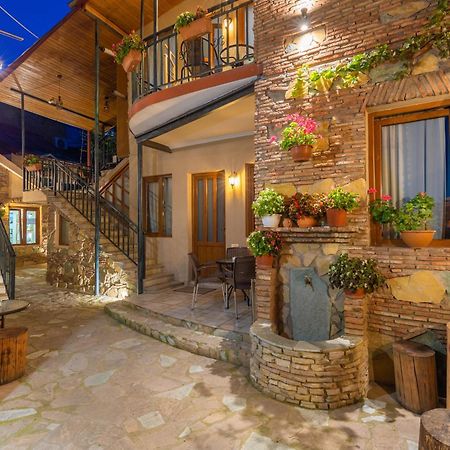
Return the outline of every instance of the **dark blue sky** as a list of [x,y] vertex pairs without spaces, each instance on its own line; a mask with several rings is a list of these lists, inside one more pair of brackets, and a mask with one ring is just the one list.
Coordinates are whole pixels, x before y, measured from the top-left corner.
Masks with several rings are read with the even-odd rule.
[[[69,12],[68,0],[0,0],[0,5],[28,28],[35,34],[40,37],[49,30]],[[16,59],[32,45],[35,43],[36,39],[17,24],[2,11],[0,9],[0,29],[15,34],[24,38],[23,43],[0,35],[0,62],[2,62],[4,68]]]

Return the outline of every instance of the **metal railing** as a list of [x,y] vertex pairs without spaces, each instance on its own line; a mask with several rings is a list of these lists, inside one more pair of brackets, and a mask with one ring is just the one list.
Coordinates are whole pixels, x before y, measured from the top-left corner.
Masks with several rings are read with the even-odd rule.
[[16,256],[14,250],[3,222],[0,217],[0,270],[4,283],[8,297],[12,301],[15,297],[15,262]]
[[[24,191],[43,190],[50,190],[63,197],[91,223],[95,226],[95,191],[83,176],[74,171],[63,162],[52,159],[42,161],[42,169],[37,171],[30,171],[24,168]],[[136,224],[104,198],[100,196],[99,200],[100,216],[100,232],[137,266],[138,263],[138,229]]]
[[155,91],[192,81],[192,80],[233,68],[251,62],[254,58],[253,9],[253,0],[242,3],[227,2],[209,9],[208,14],[212,22],[212,32],[191,40],[181,41],[178,33],[173,30],[173,26],[158,32],[156,42],[152,36],[145,39],[146,45],[146,50],[139,72],[133,75],[133,100]]

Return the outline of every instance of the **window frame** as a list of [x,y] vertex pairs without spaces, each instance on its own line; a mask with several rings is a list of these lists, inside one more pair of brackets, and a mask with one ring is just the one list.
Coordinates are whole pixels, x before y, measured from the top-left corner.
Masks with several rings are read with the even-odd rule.
[[[21,227],[20,232],[20,244],[11,244],[14,246],[39,246],[41,242],[41,224],[40,217],[41,219],[40,211],[39,207],[27,207],[15,205],[11,205],[8,209],[8,227],[9,225],[9,215],[11,211],[19,211],[19,218]],[[26,216],[28,211],[36,212],[36,243],[26,243],[26,226],[27,220]]]
[[[407,123],[423,120],[443,117],[447,117],[450,125],[450,101],[438,101],[427,104],[420,104],[404,107],[392,109],[387,109],[369,113],[368,117],[369,143],[369,155],[368,174],[369,186],[376,188],[378,193],[381,193],[382,163],[382,151],[381,147],[382,143],[382,139],[381,135],[383,126]],[[371,245],[378,246],[392,246],[405,247],[400,239],[383,239],[381,232],[381,225],[373,222],[370,218],[370,239]],[[450,247],[450,239],[434,239],[429,247]]]
[[[146,236],[153,237],[165,237],[169,238],[172,237],[172,233],[167,235],[165,228],[164,213],[164,178],[172,178],[172,190],[173,188],[173,179],[172,174],[165,174],[163,175],[158,175],[143,177],[143,194],[144,232]],[[158,232],[151,232],[147,229],[148,217],[148,206],[147,197],[148,193],[147,184],[158,182],[158,191],[159,195],[158,200],[158,221],[159,227]],[[172,217],[172,227],[173,225],[173,215]],[[173,189],[172,191],[172,198],[173,196]]]

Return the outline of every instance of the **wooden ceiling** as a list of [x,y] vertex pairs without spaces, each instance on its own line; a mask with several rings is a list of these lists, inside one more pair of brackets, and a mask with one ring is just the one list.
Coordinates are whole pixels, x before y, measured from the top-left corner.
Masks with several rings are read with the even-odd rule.
[[[90,129],[94,127],[95,52],[94,37],[95,24],[93,14],[100,18],[100,46],[111,49],[112,44],[120,40],[121,36],[114,29],[128,32],[139,27],[140,19],[140,0],[74,0],[71,4],[72,10],[68,15],[16,61],[0,74],[0,101],[20,108],[20,94],[10,89],[22,91],[29,95],[25,97],[26,110],[58,121],[67,123],[81,128]],[[100,121],[109,124],[115,124],[116,111],[115,98],[113,93],[116,89],[117,70],[122,70],[109,55],[101,52],[100,85]],[[64,107],[74,112],[59,109],[47,103],[51,98],[58,97],[58,74],[62,74],[61,89],[61,96]],[[161,15],[181,2],[181,0],[165,0],[159,2],[159,14]],[[145,23],[150,23],[152,19],[152,0],[145,0]],[[109,111],[104,111],[104,97],[109,96]],[[31,96],[38,97],[41,101],[31,98]],[[112,27],[103,23],[108,22]]]

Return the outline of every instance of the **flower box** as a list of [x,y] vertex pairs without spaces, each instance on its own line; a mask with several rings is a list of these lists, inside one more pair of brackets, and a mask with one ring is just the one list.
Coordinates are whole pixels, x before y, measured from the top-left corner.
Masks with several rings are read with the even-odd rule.
[[213,29],[212,21],[210,17],[205,16],[197,19],[187,25],[180,28],[179,30],[179,34],[182,41],[185,41],[197,38],[206,34],[212,33]]

